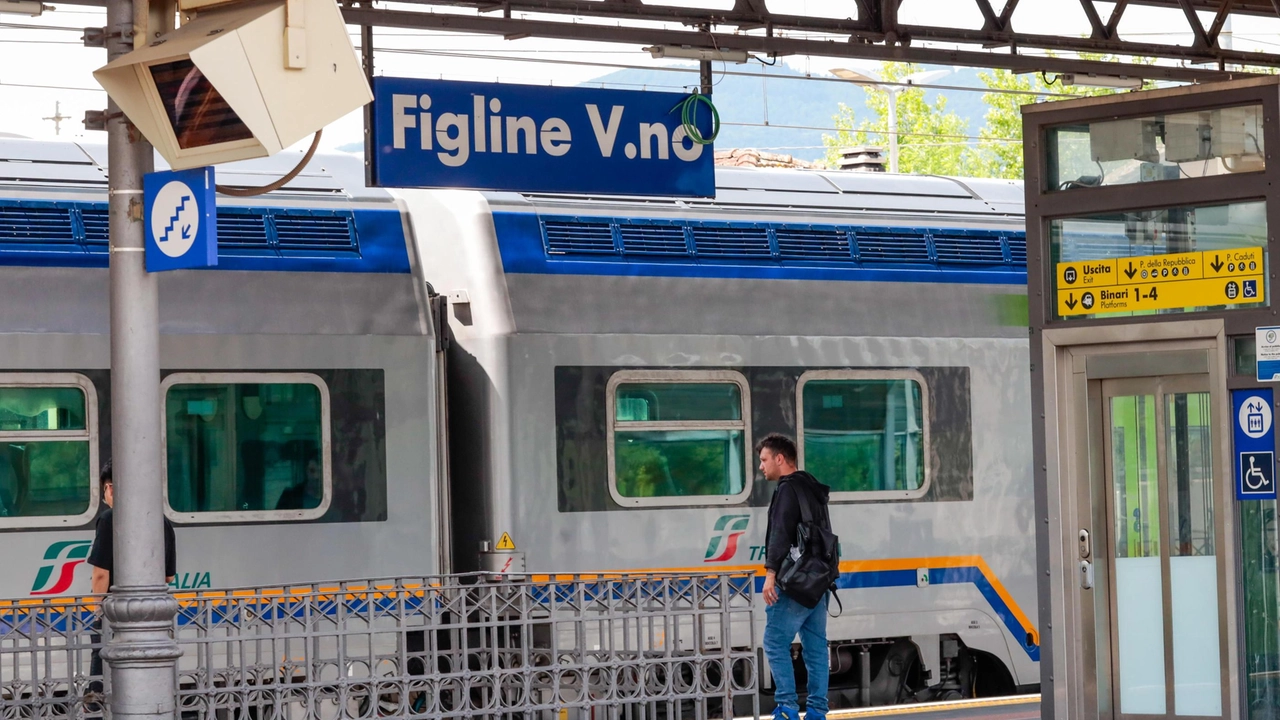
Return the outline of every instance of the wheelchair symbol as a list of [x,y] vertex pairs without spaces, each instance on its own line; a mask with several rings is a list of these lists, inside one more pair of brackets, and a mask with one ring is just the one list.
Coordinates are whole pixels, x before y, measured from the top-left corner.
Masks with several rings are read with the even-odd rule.
[[1239,479],[1240,483],[1239,491],[1245,495],[1269,495],[1275,491],[1274,478],[1275,469],[1274,464],[1274,456],[1272,452],[1242,452],[1239,457],[1240,473]]
[[1261,468],[1255,467],[1256,456],[1248,456],[1250,466],[1244,477],[1246,487],[1250,490],[1257,490],[1269,484],[1269,479],[1266,477]]

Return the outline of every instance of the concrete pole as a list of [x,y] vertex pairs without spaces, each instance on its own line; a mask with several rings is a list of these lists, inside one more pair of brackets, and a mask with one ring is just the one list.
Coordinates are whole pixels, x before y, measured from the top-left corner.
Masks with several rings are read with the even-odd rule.
[[[107,117],[109,176],[112,451],[115,492],[112,588],[103,606],[113,634],[101,655],[111,668],[109,705],[116,720],[175,720],[175,663],[181,653],[170,632],[178,603],[169,595],[164,573],[163,503],[160,436],[158,298],[156,278],[145,272],[142,176],[153,169],[153,148],[133,129],[114,102],[109,102]],[[132,50],[136,25],[133,0],[107,0],[107,58],[114,59]]]
[[888,88],[889,102],[888,108],[889,114],[890,156],[890,173],[898,173],[899,161],[898,163],[899,149],[898,126],[897,110],[898,88]]

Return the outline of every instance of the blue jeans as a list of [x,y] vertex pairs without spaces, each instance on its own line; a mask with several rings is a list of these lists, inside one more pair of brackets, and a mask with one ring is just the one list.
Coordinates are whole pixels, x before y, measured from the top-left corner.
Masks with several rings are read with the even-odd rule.
[[828,597],[824,597],[816,607],[809,609],[780,592],[778,601],[766,609],[766,626],[763,639],[764,652],[774,679],[777,710],[775,717],[782,714],[793,720],[799,718],[799,707],[795,673],[791,658],[791,645],[798,633],[802,646],[802,654],[808,676],[808,696],[806,704],[809,720],[824,719],[829,709],[828,702],[829,662],[826,627]]

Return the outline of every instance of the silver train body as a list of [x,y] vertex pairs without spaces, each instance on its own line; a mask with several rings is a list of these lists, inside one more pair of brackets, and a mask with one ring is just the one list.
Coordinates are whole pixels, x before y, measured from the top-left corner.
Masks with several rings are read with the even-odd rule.
[[[842,542],[841,615],[828,621],[834,690],[846,705],[1007,693],[1039,683],[1035,580],[1021,187],[1005,182],[720,168],[714,201],[662,201],[365,188],[359,158],[327,156],[284,189],[256,201],[219,200],[220,270],[167,272],[159,280],[167,433],[183,412],[190,426],[217,425],[216,402],[182,396],[183,388],[217,389],[245,428],[280,386],[320,388],[325,433],[316,502],[291,507],[283,489],[304,471],[298,444],[276,435],[235,452],[236,497],[188,497],[184,470],[213,435],[167,440],[171,517],[177,526],[180,590],[485,569],[535,573],[760,568],[770,487],[756,471],[750,445],[769,431],[800,436],[813,464],[823,448],[823,418],[872,391],[882,424],[871,485],[836,494],[830,516]],[[84,387],[91,467],[107,456],[110,436],[104,151],[97,147],[0,140],[0,271],[10,292],[0,312],[0,443],[21,441],[6,434],[4,388],[41,383]],[[82,562],[98,508],[96,473],[91,473],[88,506],[68,516],[4,517],[6,477],[0,464],[1,598],[86,592],[89,575]],[[689,491],[673,458],[691,458],[724,472],[725,492]],[[291,162],[279,158],[220,167],[220,183],[260,184]],[[681,387],[706,390],[729,414],[699,420],[698,400],[679,409]],[[662,456],[665,441],[702,449]],[[874,438],[874,428],[854,428],[840,436]],[[662,426],[663,412],[692,414]]]
[[[665,383],[734,383],[740,388],[744,430],[753,441],[772,431],[795,437],[824,411],[803,404],[857,402],[856,391],[820,399],[802,388],[817,380],[915,381],[924,388],[923,417],[910,418],[926,434],[921,486],[836,493],[830,516],[842,543],[841,616],[829,620],[833,681],[848,703],[882,704],[915,697],[945,698],[1029,689],[1039,682],[1032,496],[1021,184],[995,181],[718,168],[716,200],[660,202],[443,191],[402,193],[426,258],[428,280],[451,299],[450,420],[456,550],[480,549],[474,569],[524,568],[531,572],[743,568],[761,570],[770,488],[747,457],[745,489],[720,496],[639,497],[621,486],[624,429],[644,430],[625,387],[653,390]],[[667,432],[696,432],[676,422]]]
[[[443,458],[438,452],[438,347],[420,268],[403,214],[389,193],[362,189],[360,159],[332,156],[291,183],[289,188],[256,202],[220,203],[220,270],[167,272],[159,276],[160,349],[167,413],[177,413],[183,385],[313,385],[322,392],[328,431],[322,459],[324,502],[309,510],[281,511],[271,497],[221,503],[223,512],[188,513],[167,509],[177,529],[178,569],[174,589],[276,584],[283,581],[435,572],[439,566],[437,503]],[[87,556],[99,503],[97,468],[111,453],[105,147],[0,139],[0,276],[7,293],[0,311],[0,452],[8,462],[0,462],[0,597],[47,596],[88,592]],[[70,513],[50,516],[40,510],[57,504],[52,489],[22,489],[13,446],[24,439],[10,415],[21,394],[6,402],[4,389],[48,385],[81,385],[88,418],[88,488]],[[259,442],[255,447],[242,442],[229,463],[241,465],[236,485],[245,487],[249,465],[266,466],[263,491],[280,495],[279,482],[297,463],[284,456],[283,443]],[[253,185],[287,168],[287,158],[240,164],[219,174],[222,182]],[[268,397],[253,401],[263,423],[272,416]],[[224,415],[212,405],[203,409],[212,420]],[[184,459],[167,452],[169,466]]]

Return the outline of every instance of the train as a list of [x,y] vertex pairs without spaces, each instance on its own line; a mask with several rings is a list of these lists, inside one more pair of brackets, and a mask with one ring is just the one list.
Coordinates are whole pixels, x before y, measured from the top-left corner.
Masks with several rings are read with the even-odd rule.
[[[840,615],[829,619],[832,707],[1036,692],[1040,642],[1036,611],[1023,191],[1020,182],[811,170],[717,168],[714,199],[663,199],[366,187],[362,157],[322,154],[285,187],[258,198],[218,198],[218,268],[159,275],[165,501],[179,544],[175,590],[481,571],[493,573],[762,571],[765,517],[772,489],[757,470],[752,446],[770,431],[796,437],[802,466],[832,488],[831,518],[841,542]],[[87,556],[100,503],[97,469],[111,450],[105,147],[0,137],[0,271],[10,298],[0,310],[0,512],[5,558],[0,597],[50,597],[88,592]],[[295,159],[279,156],[219,166],[220,184],[261,185],[283,174]]]

